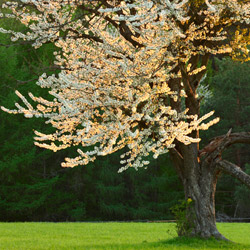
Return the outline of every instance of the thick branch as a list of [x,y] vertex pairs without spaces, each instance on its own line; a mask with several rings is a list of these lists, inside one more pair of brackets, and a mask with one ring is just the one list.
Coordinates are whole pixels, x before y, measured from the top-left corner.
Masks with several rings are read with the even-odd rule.
[[172,162],[173,160],[174,166],[179,177],[183,184],[184,179],[183,172],[183,157],[180,153],[176,148],[173,148],[169,150],[170,155]]
[[[126,22],[122,21],[118,22],[118,23],[110,17],[106,15],[102,15],[98,10],[89,8],[84,5],[80,6],[80,8],[84,10],[94,14],[97,16],[103,16],[101,17],[107,21],[107,22],[111,24],[117,29],[118,29],[121,35],[135,47],[136,47],[140,48],[144,46],[132,38],[133,34],[133,33],[127,25]],[[108,4],[105,0],[101,2],[110,8],[114,8],[113,6]],[[124,14],[123,13],[118,11],[117,13],[120,15]]]
[[219,156],[220,156],[223,151],[230,146],[237,143],[246,143],[250,144],[250,132],[231,133],[231,129],[227,134],[222,136],[216,137],[213,139],[212,139],[210,143],[206,146],[199,152],[200,156],[205,155],[206,155],[213,160]]
[[[225,147],[228,147],[232,145],[232,144],[241,143],[245,143],[249,144],[250,142],[250,132],[241,132],[237,133],[232,133],[228,136],[226,141],[225,142]],[[213,139],[214,140],[219,140],[223,138],[225,136],[220,136]]]
[[245,172],[241,170],[241,168],[234,164],[225,160],[219,160],[217,163],[217,168],[230,175],[234,177],[244,184],[249,188],[250,188],[250,176],[245,173]]

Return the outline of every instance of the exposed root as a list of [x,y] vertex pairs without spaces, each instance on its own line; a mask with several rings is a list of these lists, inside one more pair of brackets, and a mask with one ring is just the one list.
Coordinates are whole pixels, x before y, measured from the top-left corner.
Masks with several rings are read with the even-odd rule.
[[189,237],[197,237],[203,239],[212,239],[212,238],[217,240],[220,241],[224,241],[234,243],[228,239],[220,233],[218,232],[220,231],[208,232],[209,231],[203,232],[197,232],[193,231],[188,235],[186,236]]
[[212,233],[212,237],[213,237],[217,240],[221,240],[229,242],[233,242],[231,241],[224,236],[218,232],[217,232],[213,234]]

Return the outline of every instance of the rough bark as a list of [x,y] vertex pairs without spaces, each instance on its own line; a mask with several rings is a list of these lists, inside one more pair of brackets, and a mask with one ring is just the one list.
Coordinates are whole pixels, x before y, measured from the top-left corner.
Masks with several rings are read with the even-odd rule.
[[[206,147],[198,152],[198,148],[196,144],[185,146],[177,143],[177,147],[170,152],[178,174],[183,184],[186,200],[191,198],[193,202],[188,212],[188,221],[190,230],[185,233],[191,236],[198,236],[204,238],[214,237],[217,239],[227,239],[222,235],[220,234],[216,226],[215,211],[215,195],[217,180],[220,173],[223,172],[228,173],[239,180],[250,188],[250,176],[245,173],[237,165],[221,159],[221,155],[224,150],[233,144],[238,143],[250,143],[250,133],[231,133],[231,129],[226,135],[214,138]],[[183,235],[183,232],[179,233]]]
[[185,199],[191,198],[193,202],[189,212],[189,219],[192,229],[189,233],[192,236],[199,236],[203,238],[207,238],[214,237],[218,239],[225,239],[219,232],[216,227],[215,210],[214,198],[215,194],[217,179],[219,173],[215,167],[211,167],[210,164],[199,163],[198,159],[197,146],[194,144],[187,146],[183,146],[182,153],[183,151],[183,162],[184,174],[183,183],[185,194]]

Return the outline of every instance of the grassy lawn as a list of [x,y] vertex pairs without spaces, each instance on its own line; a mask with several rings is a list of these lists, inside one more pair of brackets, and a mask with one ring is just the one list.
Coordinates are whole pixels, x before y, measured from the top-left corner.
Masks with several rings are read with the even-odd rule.
[[21,250],[36,249],[47,249],[51,250],[60,249],[67,249],[72,250],[76,249],[87,250],[132,250],[136,249],[147,250],[151,249],[156,250],[182,250],[186,249],[191,250],[201,249],[208,250],[224,249],[245,250],[250,250],[250,224],[244,223],[219,223],[218,228],[226,237],[237,243],[227,243],[214,240],[208,240],[204,241],[197,239],[182,239],[176,238],[175,227],[175,223],[0,223],[0,250],[11,249]]

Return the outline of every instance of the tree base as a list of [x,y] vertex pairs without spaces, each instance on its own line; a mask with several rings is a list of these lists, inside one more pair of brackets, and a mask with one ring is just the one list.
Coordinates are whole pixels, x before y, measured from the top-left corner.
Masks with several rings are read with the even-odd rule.
[[203,233],[205,232],[197,233],[193,232],[188,236],[191,237],[196,237],[204,239],[214,239],[223,241],[227,241],[230,242],[230,240],[228,239],[220,233],[217,231],[218,232],[206,233],[208,232]]

